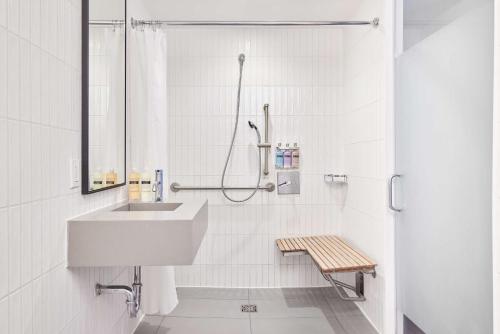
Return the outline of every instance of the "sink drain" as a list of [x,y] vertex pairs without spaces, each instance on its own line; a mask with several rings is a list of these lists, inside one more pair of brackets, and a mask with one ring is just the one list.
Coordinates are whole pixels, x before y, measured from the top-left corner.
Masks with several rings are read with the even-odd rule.
[[241,312],[252,313],[257,312],[257,305],[249,304],[245,305],[241,305]]

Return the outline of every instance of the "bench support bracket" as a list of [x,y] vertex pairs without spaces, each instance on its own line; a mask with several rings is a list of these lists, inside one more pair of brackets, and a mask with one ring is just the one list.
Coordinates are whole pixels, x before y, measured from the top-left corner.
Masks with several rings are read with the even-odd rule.
[[[359,271],[355,273],[355,286],[353,286],[335,279],[330,274],[322,273],[323,277],[333,286],[339,295],[342,300],[349,301],[354,301],[359,302],[367,300],[364,295],[364,274],[371,274],[375,279],[376,275],[375,269],[374,271],[369,272],[365,272]],[[355,297],[351,297],[346,293],[345,289],[353,291],[356,295]]]

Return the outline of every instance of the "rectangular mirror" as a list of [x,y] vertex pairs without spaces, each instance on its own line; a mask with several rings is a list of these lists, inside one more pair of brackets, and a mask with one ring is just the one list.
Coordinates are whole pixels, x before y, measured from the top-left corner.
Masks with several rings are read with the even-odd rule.
[[126,0],[82,0],[82,150],[82,194],[88,194],[125,185],[126,161]]

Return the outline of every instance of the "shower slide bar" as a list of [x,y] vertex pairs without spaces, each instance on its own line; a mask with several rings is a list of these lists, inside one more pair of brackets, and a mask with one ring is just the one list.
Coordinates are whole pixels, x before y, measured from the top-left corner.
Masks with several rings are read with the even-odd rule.
[[[184,190],[222,190],[222,187],[218,186],[182,186],[178,183],[175,182],[170,185],[170,189],[174,192],[178,192]],[[264,190],[268,192],[272,192],[276,189],[275,184],[270,182],[263,186],[259,186],[258,189],[260,190]],[[256,188],[254,187],[224,187],[225,190],[253,190]]]
[[377,27],[381,20],[377,17],[370,21],[176,21],[154,20],[138,20],[131,17],[131,24],[132,28],[144,25],[158,25],[181,26],[347,26],[370,25]]

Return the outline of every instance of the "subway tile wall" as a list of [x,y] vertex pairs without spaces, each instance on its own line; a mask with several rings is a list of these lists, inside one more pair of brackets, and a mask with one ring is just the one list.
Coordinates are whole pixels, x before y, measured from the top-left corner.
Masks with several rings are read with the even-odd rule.
[[80,158],[81,122],[81,63],[80,0],[0,0],[0,221],[0,333],[18,334],[91,333],[130,333],[138,320],[128,320],[123,298],[119,296],[94,297],[93,287],[96,281],[107,283],[128,283],[132,280],[129,268],[65,269],[66,219],[116,202],[126,196],[122,189],[86,196],[80,195],[80,189],[69,190],[69,158]]
[[[339,150],[339,116],[342,106],[343,79],[342,56],[343,33],[341,29],[329,28],[232,28],[218,29],[168,28],[167,32],[168,64],[168,102],[167,133],[164,139],[168,144],[168,181],[188,185],[219,185],[235,119],[235,110],[238,75],[238,54],[246,53],[242,93],[240,122],[233,155],[228,169],[227,185],[251,186],[256,183],[258,163],[255,132],[248,127],[247,121],[252,120],[264,132],[263,104],[270,103],[270,140],[274,146],[278,143],[299,143],[301,150],[301,195],[278,196],[276,192],[270,193],[259,191],[247,204],[233,204],[224,199],[220,192],[194,191],[169,194],[171,200],[196,197],[209,198],[209,230],[193,266],[176,268],[176,284],[187,286],[258,287],[314,286],[325,285],[325,281],[307,256],[283,258],[276,249],[275,239],[288,236],[340,232],[340,219],[345,187],[326,184],[323,180],[323,174],[337,172],[342,165]],[[276,182],[273,149],[269,157],[270,175],[262,179],[261,183]],[[235,198],[241,198],[249,192],[231,192]]]
[[384,38],[383,0],[361,2],[353,17],[381,17],[381,26],[375,29],[371,27],[359,27],[346,30],[344,37],[344,108],[340,117],[342,125],[342,152],[344,156],[344,168],[349,177],[349,188],[342,216],[341,233],[347,240],[361,249],[377,263],[377,278],[365,275],[365,294],[368,300],[358,305],[372,323],[379,331],[383,333],[385,277],[384,265],[385,235],[387,224],[386,142],[386,114]]

